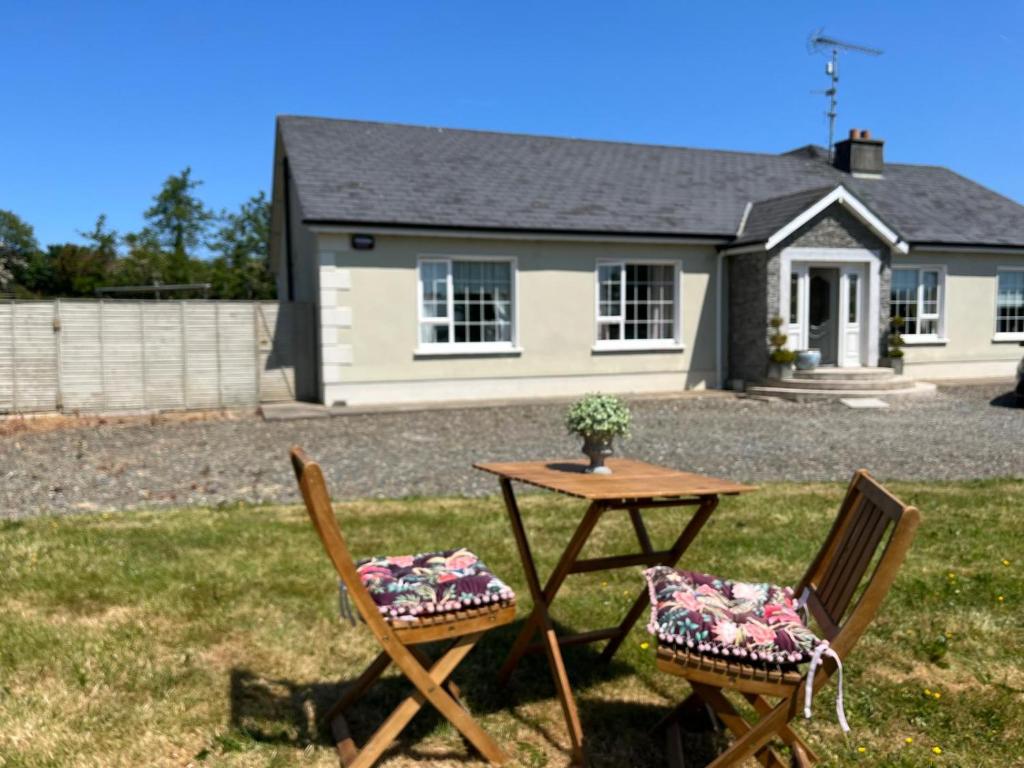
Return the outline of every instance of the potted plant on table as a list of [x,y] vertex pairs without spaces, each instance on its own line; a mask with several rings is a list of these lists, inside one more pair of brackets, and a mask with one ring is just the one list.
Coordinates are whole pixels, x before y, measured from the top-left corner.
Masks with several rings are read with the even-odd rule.
[[589,394],[569,407],[566,418],[566,426],[569,432],[580,435],[584,441],[582,448],[583,453],[592,461],[585,471],[589,473],[602,474],[611,474],[611,469],[604,465],[605,458],[613,454],[613,440],[615,436],[626,436],[630,420],[630,414],[628,408],[618,397],[599,394]]
[[887,338],[887,349],[886,356],[882,358],[881,364],[892,369],[896,375],[902,375],[904,364],[904,352],[903,348],[905,341],[902,336],[901,331],[905,324],[904,317],[897,315],[890,319],[891,331]]
[[769,378],[776,380],[788,379],[792,376],[793,364],[796,358],[796,353],[785,347],[789,337],[780,331],[784,320],[779,316],[773,316],[769,322],[773,332],[769,338],[772,348],[769,354]]

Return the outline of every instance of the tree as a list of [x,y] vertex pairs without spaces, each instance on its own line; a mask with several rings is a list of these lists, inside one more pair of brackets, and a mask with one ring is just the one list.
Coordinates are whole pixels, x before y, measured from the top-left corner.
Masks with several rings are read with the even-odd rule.
[[119,285],[151,285],[157,282],[166,283],[171,281],[167,279],[166,259],[158,235],[153,229],[146,227],[136,233],[130,233],[124,236],[123,241],[127,251],[124,257],[118,260],[113,275],[113,282]]
[[191,178],[191,167],[186,167],[180,174],[168,176],[159,193],[153,198],[154,204],[143,214],[150,223],[149,228],[156,236],[161,246],[169,251],[167,255],[164,278],[167,282],[186,283],[192,281],[194,270],[190,252],[195,250],[204,240],[213,216],[194,192],[203,182]]
[[49,295],[70,297],[79,296],[94,296],[97,288],[108,284],[112,263],[108,257],[98,249],[73,243],[48,245],[46,257],[49,265],[50,284],[44,292]]
[[0,288],[4,288],[15,276],[17,270],[24,268],[31,257],[39,252],[39,247],[35,237],[33,227],[11,211],[0,210]]
[[237,213],[222,212],[221,216],[222,224],[210,244],[211,250],[219,254],[212,264],[211,273],[214,295],[220,298],[233,299],[270,299],[276,296],[276,286],[269,259],[269,248],[271,207],[264,192],[260,192],[241,205]]

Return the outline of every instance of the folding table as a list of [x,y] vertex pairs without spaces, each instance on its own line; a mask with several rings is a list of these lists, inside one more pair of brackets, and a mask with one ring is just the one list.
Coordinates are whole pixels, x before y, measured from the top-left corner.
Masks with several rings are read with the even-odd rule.
[[[499,680],[506,683],[522,656],[533,649],[545,652],[568,729],[574,763],[583,762],[584,738],[577,708],[559,646],[608,640],[600,660],[610,660],[643,612],[649,601],[647,589],[642,589],[620,625],[557,637],[550,616],[550,606],[568,574],[601,571],[633,566],[675,565],[715,510],[720,496],[738,494],[756,489],[726,480],[666,468],[626,458],[609,458],[606,463],[613,474],[586,474],[587,460],[475,463],[476,468],[498,476],[526,579],[534,605],[500,671]],[[542,588],[513,489],[513,480],[589,501],[587,510],[543,588]],[[603,513],[614,510],[627,510],[641,550],[636,554],[577,559]],[[694,513],[672,546],[664,550],[654,550],[640,512],[645,508],[696,506]],[[542,637],[539,647],[530,645],[538,631]]]

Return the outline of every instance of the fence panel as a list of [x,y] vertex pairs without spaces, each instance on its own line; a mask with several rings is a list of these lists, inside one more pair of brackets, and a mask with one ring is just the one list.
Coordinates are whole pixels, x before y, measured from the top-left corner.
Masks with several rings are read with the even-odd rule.
[[185,408],[185,386],[184,355],[182,341],[182,306],[176,302],[155,302],[140,305],[143,329],[145,372],[144,382],[145,386],[144,398],[145,408],[170,409]]
[[61,300],[57,307],[61,323],[60,340],[60,379],[63,410],[71,412],[103,410],[108,407],[104,387],[104,350],[101,321],[102,303]]
[[13,325],[14,303],[0,303],[0,414],[7,413],[14,411],[14,338]]
[[297,324],[311,313],[310,306],[267,302],[57,300],[53,302],[0,302],[0,413],[54,410],[73,412],[113,410],[250,407],[262,402],[295,399],[295,342],[307,340],[296,335]]
[[187,408],[216,408],[221,406],[219,390],[219,371],[217,324],[217,304],[210,302],[197,302],[184,302],[186,352],[185,356]]
[[[259,386],[261,402],[274,402],[295,400],[295,365],[288,355],[294,349],[296,316],[306,305],[302,305],[262,302],[256,305],[256,330],[259,353]],[[275,346],[275,338],[279,341]]]
[[53,302],[26,302],[13,305],[14,312],[13,323],[14,348],[12,357],[14,365],[13,381],[14,387],[14,408],[21,412],[45,411],[57,409],[58,403],[57,348]]

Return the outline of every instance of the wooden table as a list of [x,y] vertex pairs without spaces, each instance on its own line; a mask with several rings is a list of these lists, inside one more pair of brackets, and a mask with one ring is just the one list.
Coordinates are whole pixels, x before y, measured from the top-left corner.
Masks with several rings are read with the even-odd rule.
[[[720,496],[756,490],[752,487],[702,475],[678,471],[624,458],[609,458],[606,463],[614,472],[609,475],[585,474],[586,460],[479,463],[473,465],[498,477],[534,606],[500,671],[499,681],[506,682],[525,652],[544,650],[567,725],[575,763],[583,762],[584,739],[577,708],[559,646],[608,640],[600,660],[609,661],[649,604],[648,590],[643,588],[622,621],[617,626],[558,637],[553,628],[549,608],[568,574],[608,570],[634,566],[675,565],[715,510]],[[513,489],[513,480],[590,501],[587,510],[543,588],[542,588]],[[627,510],[641,550],[636,554],[577,559],[602,514],[612,510]],[[696,510],[670,549],[654,550],[640,512],[643,508],[695,506]],[[540,644],[530,645],[538,631],[541,636]]]

